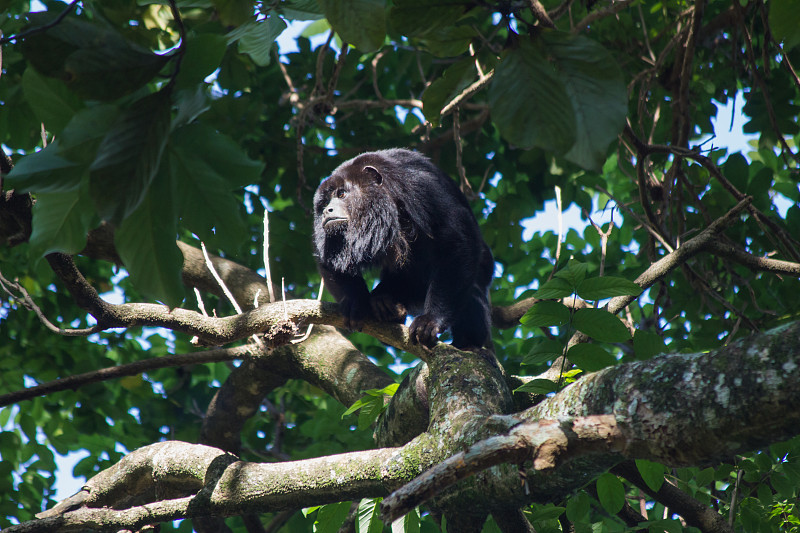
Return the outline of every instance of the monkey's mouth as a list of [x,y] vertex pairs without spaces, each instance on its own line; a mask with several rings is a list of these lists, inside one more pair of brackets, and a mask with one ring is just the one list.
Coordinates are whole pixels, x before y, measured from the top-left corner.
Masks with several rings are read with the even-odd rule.
[[331,227],[332,228],[341,225],[346,225],[347,221],[347,218],[341,217],[333,217],[326,219],[323,223],[323,227],[327,229],[327,228]]

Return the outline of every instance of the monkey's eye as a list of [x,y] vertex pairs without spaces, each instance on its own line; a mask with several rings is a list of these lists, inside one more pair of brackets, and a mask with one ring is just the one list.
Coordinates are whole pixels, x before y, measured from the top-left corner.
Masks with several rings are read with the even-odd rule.
[[340,188],[336,190],[336,194],[335,192],[336,197],[340,199],[345,197],[346,196],[346,192],[344,188]]

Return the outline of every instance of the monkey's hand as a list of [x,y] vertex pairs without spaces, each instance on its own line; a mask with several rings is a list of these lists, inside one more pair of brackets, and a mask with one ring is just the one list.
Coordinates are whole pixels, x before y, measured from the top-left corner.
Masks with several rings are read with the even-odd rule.
[[447,326],[442,318],[427,313],[419,316],[414,319],[409,328],[410,332],[411,341],[416,344],[421,344],[427,347],[431,348],[438,343],[438,336],[447,329]]
[[396,300],[391,295],[384,293],[380,293],[372,292],[370,299],[371,309],[374,316],[378,321],[401,323],[405,322],[407,311],[404,305]]
[[355,297],[355,298],[346,296],[341,298],[339,305],[340,311],[344,318],[344,327],[351,331],[361,331],[365,317],[369,311],[369,301],[364,298]]

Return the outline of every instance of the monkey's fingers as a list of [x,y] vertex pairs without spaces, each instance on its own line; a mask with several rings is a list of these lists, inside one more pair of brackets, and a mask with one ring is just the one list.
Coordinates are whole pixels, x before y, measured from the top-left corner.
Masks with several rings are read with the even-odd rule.
[[406,319],[407,313],[405,306],[387,294],[372,294],[370,300],[372,312],[375,318],[380,321],[399,323],[403,323]]
[[418,344],[431,348],[437,344],[439,334],[445,331],[446,327],[443,321],[427,314],[424,314],[417,317],[412,323],[409,329],[412,342]]

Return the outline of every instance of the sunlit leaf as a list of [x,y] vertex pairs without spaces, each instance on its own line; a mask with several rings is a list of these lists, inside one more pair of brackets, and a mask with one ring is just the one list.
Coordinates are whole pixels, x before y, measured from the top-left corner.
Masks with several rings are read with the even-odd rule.
[[588,278],[579,283],[577,291],[578,296],[586,300],[598,300],[626,295],[637,296],[642,292],[642,288],[635,283],[623,278],[611,276],[598,277]]
[[536,303],[531,309],[530,308],[520,320],[521,323],[529,327],[540,327],[559,326],[567,323],[570,318],[570,313],[568,308],[559,302],[549,301],[544,301]]
[[567,354],[568,359],[582,369],[588,372],[593,372],[617,363],[616,358],[600,346],[595,344],[585,343],[581,343],[575,345],[570,348]]
[[605,510],[609,513],[613,515],[617,514],[622,508],[625,502],[625,496],[624,487],[620,480],[614,474],[606,473],[597,478],[596,485],[599,500]]
[[580,331],[599,341],[606,342],[622,342],[631,338],[630,332],[620,319],[611,313],[603,309],[588,309],[584,308],[576,311],[573,320],[573,326]]

